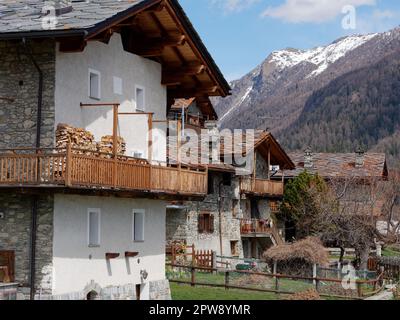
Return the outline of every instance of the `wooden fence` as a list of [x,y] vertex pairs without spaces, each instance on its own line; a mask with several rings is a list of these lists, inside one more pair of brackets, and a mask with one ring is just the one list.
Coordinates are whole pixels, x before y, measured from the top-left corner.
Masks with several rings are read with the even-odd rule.
[[383,257],[377,258],[373,257],[368,260],[368,270],[372,270],[375,271],[382,272],[385,279],[389,279],[393,280],[398,281],[400,280],[400,262],[397,258]]
[[[297,292],[291,291],[281,290],[280,286],[281,280],[285,279],[290,280],[298,280],[307,281],[314,284],[316,291],[319,292],[320,296],[350,299],[362,299],[376,294],[382,290],[383,286],[383,274],[379,275],[376,279],[370,280],[355,280],[355,284],[357,289],[357,297],[352,297],[321,293],[321,284],[324,283],[342,284],[342,280],[318,277],[310,277],[289,275],[259,272],[232,270],[221,270],[216,268],[212,268],[193,266],[187,266],[176,264],[168,264],[166,265],[175,268],[180,268],[190,270],[190,281],[175,279],[170,279],[168,281],[183,284],[189,284],[194,287],[197,286],[222,287],[226,289],[237,289],[249,291],[267,292],[279,294],[294,294]],[[230,277],[233,274],[239,274],[251,276],[260,276],[274,280],[274,289],[257,288],[245,286],[240,286],[231,284]],[[196,270],[203,272],[215,272],[224,273],[224,283],[209,283],[196,281]],[[373,290],[368,292],[363,292],[362,285],[369,285],[373,287]]]
[[172,245],[167,248],[167,255],[171,255],[171,261],[174,266],[177,262],[179,257],[182,257],[192,265],[200,267],[209,268],[216,268],[216,257],[215,253],[211,250],[196,250],[194,244],[189,246],[185,245]]

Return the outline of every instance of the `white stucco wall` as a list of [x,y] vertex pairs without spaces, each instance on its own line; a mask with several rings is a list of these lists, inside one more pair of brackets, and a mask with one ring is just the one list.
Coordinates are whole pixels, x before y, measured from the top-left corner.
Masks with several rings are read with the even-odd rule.
[[[141,283],[140,270],[145,269],[149,275],[145,283],[165,279],[165,202],[156,200],[138,199],[124,199],[109,197],[95,197],[72,195],[55,195],[54,204],[54,230],[53,253],[54,280],[53,285],[53,294],[57,295],[81,291],[93,280],[102,287]],[[88,217],[87,208],[99,208],[101,212],[101,247],[92,248],[88,246]],[[133,209],[145,209],[145,242],[133,242],[132,237],[132,215]],[[107,261],[104,256],[107,252],[120,254],[119,258]],[[124,255],[125,251],[140,252],[138,257],[126,259]],[[147,299],[148,289],[144,288],[142,299]]]
[[[137,85],[145,89],[145,112],[154,112],[154,120],[166,120],[166,87],[161,85],[162,68],[160,64],[151,60],[132,54],[123,50],[120,34],[114,34],[107,45],[98,41],[89,42],[84,51],[79,53],[62,53],[57,50],[56,60],[55,118],[56,124],[65,123],[92,131],[98,141],[103,135],[112,135],[113,116],[111,107],[89,107],[81,108],[79,103],[112,103],[116,102],[121,104],[120,112],[136,112],[135,89]],[[119,118],[119,135],[125,138],[127,145],[127,155],[131,156],[133,151],[140,151],[147,155],[147,134],[148,124],[146,115],[126,116],[122,114]],[[88,81],[89,69],[99,71],[101,75],[101,100],[89,98],[89,86]],[[160,161],[165,161],[166,155],[166,142],[161,133],[161,138],[155,137],[153,159]],[[114,94],[114,77],[122,78],[122,94]],[[165,125],[158,124],[154,126],[165,131]]]

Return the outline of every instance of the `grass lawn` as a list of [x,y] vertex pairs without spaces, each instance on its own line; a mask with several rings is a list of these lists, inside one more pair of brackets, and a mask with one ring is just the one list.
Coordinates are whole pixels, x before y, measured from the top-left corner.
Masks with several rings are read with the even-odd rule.
[[234,289],[226,290],[224,288],[206,287],[200,286],[192,287],[189,285],[184,284],[170,283],[171,289],[172,300],[279,300],[280,296],[273,293],[256,292],[252,291],[238,290]]
[[387,247],[383,250],[382,251],[382,256],[387,257],[400,257],[400,252],[391,248],[389,245],[388,247]]

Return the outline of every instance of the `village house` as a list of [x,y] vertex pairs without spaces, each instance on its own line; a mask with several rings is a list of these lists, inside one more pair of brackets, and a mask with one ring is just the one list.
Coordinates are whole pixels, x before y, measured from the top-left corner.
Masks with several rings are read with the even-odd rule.
[[40,0],[1,3],[0,9],[0,288],[10,296],[17,286],[19,297],[36,299],[170,299],[169,284],[165,276],[165,228],[167,200],[202,200],[207,194],[207,171],[167,163],[168,112],[175,99],[198,97],[199,101],[208,101],[210,96],[228,96],[230,88],[179,4],[177,0],[55,1],[53,5]]
[[[342,194],[339,200],[341,204],[347,211],[358,214],[364,214],[373,215],[378,222],[382,217],[383,196],[383,184],[387,180],[389,175],[386,161],[386,157],[384,153],[379,153],[365,152],[360,149],[353,153],[315,153],[309,148],[303,153],[288,153],[294,163],[297,169],[284,172],[284,178],[286,182],[296,177],[300,174],[305,171],[311,174],[317,174],[324,179],[331,188],[334,188],[337,194]],[[288,241],[292,241],[296,234],[295,228],[291,221],[280,221],[279,223],[285,223],[285,238]],[[278,172],[275,179],[281,179],[283,173]]]
[[[243,150],[245,158],[250,165],[247,170],[243,170],[239,165],[225,161],[228,155],[232,156],[235,149],[218,139],[220,132],[215,126],[215,122],[206,122],[206,133],[202,133],[201,139],[217,138],[217,144],[210,143],[210,154],[215,156],[207,166],[208,174],[208,194],[202,202],[186,201],[173,201],[167,208],[167,232],[168,252],[173,246],[192,245],[198,250],[211,250],[221,257],[252,258],[259,258],[266,248],[278,244],[283,241],[274,223],[279,201],[283,195],[283,181],[272,181],[272,177],[279,168],[283,170],[294,169],[294,165],[288,156],[271,134],[260,130],[255,131],[254,139],[248,147],[240,146],[239,150]],[[233,137],[233,144],[245,144],[245,137]],[[184,133],[183,140],[190,145]],[[199,118],[204,118],[204,114],[200,113]],[[174,150],[170,156],[174,157]]]

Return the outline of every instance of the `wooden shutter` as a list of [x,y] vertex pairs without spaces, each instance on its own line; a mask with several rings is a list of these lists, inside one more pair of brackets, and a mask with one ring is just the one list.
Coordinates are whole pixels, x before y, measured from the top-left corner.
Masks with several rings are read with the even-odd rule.
[[0,251],[0,266],[3,266],[8,268],[8,274],[10,278],[10,281],[13,282],[15,281],[15,272],[14,268],[15,262],[15,255],[14,251]]
[[205,215],[203,214],[199,214],[198,219],[198,232],[201,233],[199,234],[204,233],[205,229]]
[[207,216],[209,216],[208,223],[209,221],[209,225],[208,229],[209,233],[214,233],[214,215],[210,214]]

